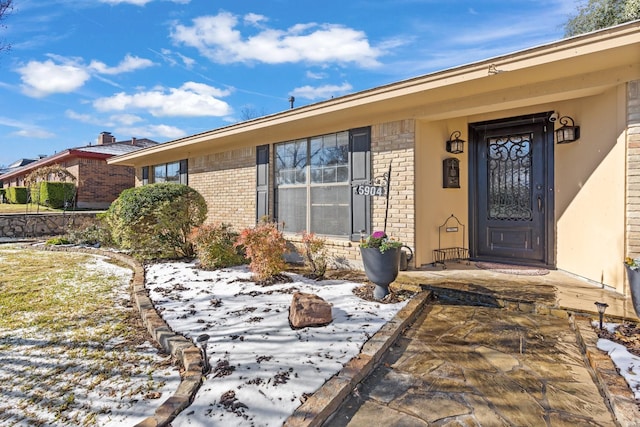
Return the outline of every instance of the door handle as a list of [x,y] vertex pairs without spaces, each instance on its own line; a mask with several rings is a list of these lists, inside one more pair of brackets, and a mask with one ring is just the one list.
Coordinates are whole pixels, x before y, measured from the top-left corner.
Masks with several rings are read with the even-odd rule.
[[537,196],[537,200],[538,208],[539,212],[542,212],[542,199],[540,195]]

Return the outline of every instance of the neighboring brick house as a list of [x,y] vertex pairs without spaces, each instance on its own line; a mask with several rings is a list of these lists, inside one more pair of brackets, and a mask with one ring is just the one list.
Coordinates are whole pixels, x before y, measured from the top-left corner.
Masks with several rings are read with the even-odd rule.
[[[473,260],[540,266],[559,269],[625,292],[624,256],[640,256],[640,20],[618,26],[296,108],[175,140],[158,146],[111,158],[107,163],[136,167],[137,186],[155,182],[154,171],[179,170],[181,180],[203,194],[209,206],[208,222],[225,221],[237,228],[253,226],[264,214],[283,224],[287,237],[295,240],[300,230],[324,235],[332,254],[342,265],[361,266],[358,245],[361,229],[367,233],[384,228],[391,235],[414,249],[414,266],[430,265],[444,248],[464,247]],[[388,211],[383,197],[370,197],[361,184],[375,184],[392,166]],[[441,226],[453,213],[465,227]],[[579,127],[578,139],[567,138],[573,122]],[[452,148],[464,139],[464,150]]]
[[108,165],[106,159],[118,155],[130,153],[140,149],[156,146],[157,142],[147,139],[135,139],[118,141],[108,132],[102,132],[98,138],[97,144],[67,149],[55,154],[29,163],[23,166],[11,169],[0,176],[4,188],[25,185],[25,179],[30,173],[39,168],[58,164],[67,169],[76,179],[77,194],[76,199],[76,207],[84,209],[106,209],[119,195],[122,190],[135,186],[135,169],[129,166],[113,165]]

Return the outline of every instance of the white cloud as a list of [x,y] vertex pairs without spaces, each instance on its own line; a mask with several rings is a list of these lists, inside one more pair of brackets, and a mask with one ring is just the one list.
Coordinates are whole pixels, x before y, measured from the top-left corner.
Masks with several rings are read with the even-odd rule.
[[134,71],[138,69],[146,68],[154,65],[154,63],[150,60],[127,54],[123,60],[115,67],[109,67],[103,63],[95,60],[91,61],[89,68],[101,74],[113,75]]
[[325,73],[316,73],[311,71],[307,71],[306,73],[306,77],[311,79],[315,79],[318,80],[327,78],[327,74]]
[[137,138],[147,138],[156,140],[159,139],[175,139],[183,137],[188,134],[184,131],[174,126],[166,125],[152,125],[129,127],[120,127],[116,129],[117,134],[126,135],[133,135]]
[[[171,36],[175,42],[196,48],[201,54],[218,63],[250,62],[256,61],[271,64],[302,62],[324,64],[328,63],[353,64],[367,68],[380,65],[378,58],[384,53],[381,49],[371,46],[364,32],[336,24],[320,24],[312,23],[295,25],[285,30],[262,28],[255,35],[243,36],[237,28],[239,20],[237,16],[227,12],[222,12],[214,16],[204,16],[193,19],[192,26],[178,24],[174,26]],[[244,17],[252,27],[263,22],[267,19],[259,15],[251,14]]]
[[72,110],[66,110],[65,113],[65,117],[85,123],[98,124],[100,124],[100,121],[99,121],[91,115],[87,114],[78,113]]
[[46,139],[50,138],[54,136],[54,134],[48,131],[41,129],[35,129],[23,129],[12,133],[12,135],[29,138]]
[[325,85],[317,87],[307,86],[296,88],[290,93],[294,96],[311,100],[322,99],[328,99],[336,96],[340,96],[346,94],[354,88],[348,83],[344,83],[340,86],[334,85]]
[[65,57],[48,53],[49,60],[41,61],[30,61],[16,70],[20,75],[23,83],[21,86],[22,92],[28,96],[39,98],[56,93],[68,93],[73,92],[81,87],[93,76],[115,86],[119,86],[118,84],[102,77],[98,74],[113,75],[148,67],[155,64],[150,60],[128,55],[115,67],[110,67],[99,61],[92,61],[88,66],[84,64],[81,59]]
[[54,134],[46,130],[42,129],[37,126],[30,123],[25,122],[18,120],[6,117],[0,116],[0,126],[4,126],[13,128],[17,128],[18,130],[13,132],[12,135],[31,138],[36,138],[45,139],[54,136]]
[[154,116],[174,116],[191,117],[214,116],[225,116],[231,113],[231,107],[225,102],[218,98],[230,95],[230,90],[222,90],[205,84],[193,82],[187,82],[179,88],[170,88],[158,87],[151,90],[133,94],[119,93],[110,97],[100,98],[94,101],[93,106],[100,111],[123,111],[133,109],[141,109],[149,112]]
[[143,121],[144,120],[140,117],[136,115],[132,114],[121,114],[119,115],[112,115],[110,118],[111,121],[121,124],[121,125],[130,126],[136,123]]
[[69,93],[83,86],[90,77],[90,75],[82,66],[74,65],[70,63],[64,64],[56,64],[53,60],[49,59],[43,62],[35,61],[31,61],[17,70],[20,75],[23,83],[22,88],[24,93],[29,96],[40,98],[55,93]]
[[180,65],[178,60],[182,61],[182,66],[187,69],[192,69],[196,62],[193,58],[188,57],[178,52],[174,52],[168,49],[164,48],[159,52],[152,49],[149,49],[153,52],[162,57],[165,62],[172,66]]

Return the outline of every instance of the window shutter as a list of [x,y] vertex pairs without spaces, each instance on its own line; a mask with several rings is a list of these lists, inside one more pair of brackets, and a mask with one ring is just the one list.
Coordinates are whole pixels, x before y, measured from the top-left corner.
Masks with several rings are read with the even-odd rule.
[[[362,128],[350,130],[350,149],[351,181],[352,188],[359,184],[371,182],[371,138],[370,127]],[[360,240],[360,233],[362,229],[366,234],[370,234],[371,222],[371,201],[369,196],[357,195],[353,190],[351,193],[351,240],[356,241]]]
[[188,185],[188,164],[187,159],[184,159],[180,161],[179,169],[180,179],[180,183],[186,185]]
[[256,147],[256,223],[258,223],[261,218],[269,215],[268,204],[268,195],[269,191],[268,187],[269,177],[269,145],[263,145]]
[[149,166],[146,166],[142,167],[142,185],[146,185],[149,184]]

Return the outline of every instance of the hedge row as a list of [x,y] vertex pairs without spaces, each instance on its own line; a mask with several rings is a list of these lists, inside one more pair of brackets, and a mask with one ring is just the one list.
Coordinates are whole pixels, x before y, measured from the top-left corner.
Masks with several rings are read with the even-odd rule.
[[23,204],[27,203],[28,195],[27,187],[7,187],[6,190],[6,197],[8,202],[14,204]]
[[58,209],[65,207],[65,202],[68,205],[74,200],[76,188],[73,183],[61,182],[49,182],[43,181],[31,187],[31,202]]
[[26,204],[29,200],[34,203],[59,209],[65,207],[65,203],[68,205],[74,201],[76,188],[73,183],[59,182],[41,182],[31,187],[9,187],[4,189],[7,201],[13,204]]

